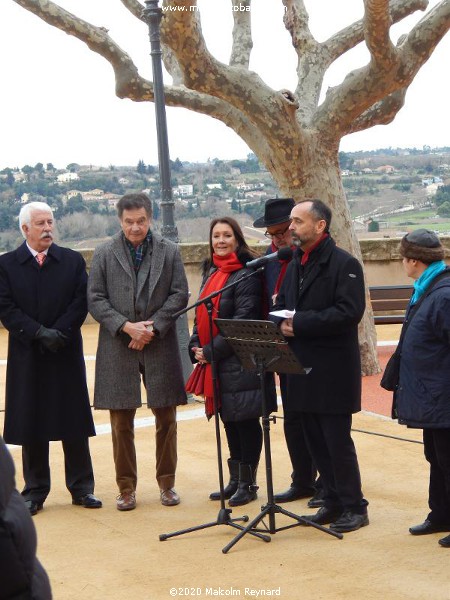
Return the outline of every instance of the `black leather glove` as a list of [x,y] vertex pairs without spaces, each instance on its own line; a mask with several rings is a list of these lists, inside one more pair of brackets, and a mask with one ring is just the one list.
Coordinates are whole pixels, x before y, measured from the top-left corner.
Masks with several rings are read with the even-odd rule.
[[55,353],[66,345],[68,337],[56,329],[47,328],[41,325],[36,334],[35,335],[35,339],[38,340],[43,348],[50,351]]

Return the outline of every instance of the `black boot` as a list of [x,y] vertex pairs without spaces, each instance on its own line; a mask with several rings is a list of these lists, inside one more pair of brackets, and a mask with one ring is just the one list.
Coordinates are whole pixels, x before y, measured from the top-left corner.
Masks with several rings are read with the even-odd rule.
[[237,491],[229,500],[229,506],[238,506],[247,504],[257,498],[257,491],[258,487],[256,484],[256,479],[257,465],[253,466],[245,463],[240,463],[239,468],[239,481]]
[[[228,459],[228,467],[230,475],[230,479],[228,483],[224,489],[224,499],[230,499],[237,490],[238,489],[239,475],[239,461]],[[217,491],[210,494],[209,496],[210,500],[220,500],[220,491]]]

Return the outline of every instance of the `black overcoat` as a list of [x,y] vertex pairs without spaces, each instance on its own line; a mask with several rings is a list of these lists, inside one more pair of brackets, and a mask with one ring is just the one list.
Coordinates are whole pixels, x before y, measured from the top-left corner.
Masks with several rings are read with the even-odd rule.
[[28,509],[25,504],[24,500],[15,487],[15,472],[13,460],[0,436],[0,555],[1,559],[0,572],[0,598],[14,600],[51,600],[52,596],[48,576],[36,556],[37,541],[35,528]]
[[285,410],[313,413],[344,414],[358,412],[361,407],[361,370],[358,337],[358,324],[364,314],[365,304],[365,293],[362,267],[357,259],[345,251],[337,247],[331,238],[326,238],[311,254],[306,266],[301,268],[300,259],[302,252],[298,251],[289,265],[274,310],[284,309],[295,310],[293,323],[295,336],[286,338],[302,365],[312,369],[308,375],[287,375],[288,389]]
[[[255,418],[262,416],[262,398],[260,381],[256,372],[244,370],[238,358],[222,335],[218,334],[214,339],[214,354],[218,372],[218,376],[221,399],[221,416],[223,421],[240,421]],[[251,320],[260,320],[262,314],[263,296],[262,282],[260,276],[256,275],[245,280],[223,292],[220,297],[219,306],[217,317],[222,319]],[[266,373],[266,384],[267,412],[272,412],[276,410],[276,396],[273,373]],[[192,362],[196,362],[192,348],[200,345],[195,321],[189,345],[189,349]],[[244,268],[231,273],[226,285],[237,281],[251,271]],[[204,354],[207,360],[211,361],[211,343],[203,347]],[[210,274],[214,272],[214,268],[204,275],[202,288]],[[242,261],[251,260],[251,256],[239,256]]]
[[[46,260],[41,268],[24,242],[18,249],[0,256],[0,320],[9,332],[4,437],[7,443],[22,445],[38,441],[67,440],[95,435],[88,394],[80,328],[87,314],[86,286],[87,278],[84,258],[77,252],[51,244]],[[44,350],[34,338],[40,325],[61,330],[68,338],[67,346],[55,353]]]

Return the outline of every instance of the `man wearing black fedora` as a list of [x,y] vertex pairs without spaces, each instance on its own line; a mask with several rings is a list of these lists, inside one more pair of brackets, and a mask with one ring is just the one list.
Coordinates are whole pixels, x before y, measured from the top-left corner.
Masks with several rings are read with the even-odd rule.
[[[293,469],[291,486],[286,491],[279,494],[275,494],[274,499],[276,503],[282,503],[313,496],[309,503],[313,508],[322,506],[321,491],[316,489],[315,480],[317,472],[306,444],[301,423],[301,413],[288,411],[284,409],[284,433]],[[289,228],[291,211],[296,202],[291,198],[271,198],[265,204],[264,216],[255,220],[253,224],[254,228],[266,228],[265,235],[271,242],[265,254],[270,254],[284,247],[293,246],[291,232]],[[264,284],[269,310],[273,307],[290,259],[281,261],[271,261],[266,264],[265,269]],[[280,373],[280,385],[282,401],[285,409],[286,388],[284,375]]]

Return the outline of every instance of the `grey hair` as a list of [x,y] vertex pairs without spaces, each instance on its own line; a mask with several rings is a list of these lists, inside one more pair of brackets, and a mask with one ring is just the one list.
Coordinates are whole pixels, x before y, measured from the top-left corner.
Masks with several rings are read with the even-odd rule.
[[19,227],[22,234],[25,239],[26,235],[22,227],[25,223],[29,227],[31,223],[31,216],[33,212],[38,211],[42,211],[49,212],[53,216],[53,212],[51,208],[47,203],[41,202],[31,202],[24,205],[21,209],[19,215]]

